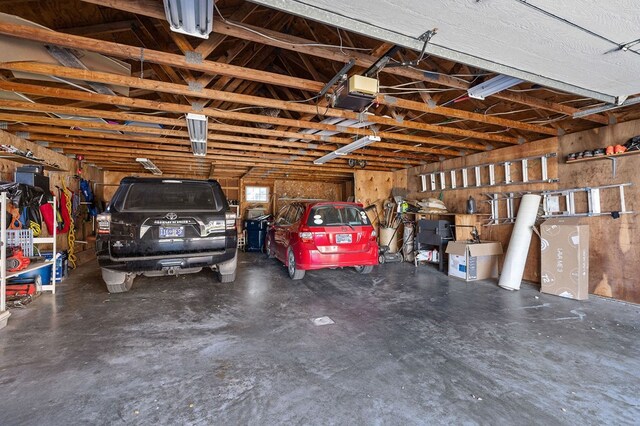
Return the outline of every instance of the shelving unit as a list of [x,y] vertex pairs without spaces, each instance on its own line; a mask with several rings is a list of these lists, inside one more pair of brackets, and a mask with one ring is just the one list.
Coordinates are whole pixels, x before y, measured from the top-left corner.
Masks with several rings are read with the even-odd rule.
[[67,171],[56,165],[50,164],[38,159],[31,158],[5,151],[0,151],[0,159],[8,159],[14,162],[21,164],[28,164],[39,165],[43,166],[44,170],[51,171]]
[[603,156],[598,156],[583,158],[572,160],[567,160],[565,164],[571,164],[583,162],[603,160],[608,160],[612,161],[612,177],[616,177],[617,161],[618,159],[638,154],[640,154],[640,150],[636,151],[633,151]]
[[[32,239],[34,244],[52,244],[52,259],[45,261],[31,264],[26,268],[19,271],[8,273],[6,268],[7,254],[7,230],[6,226],[7,212],[6,206],[9,201],[6,191],[0,194],[0,328],[6,326],[10,313],[6,307],[6,287],[8,279],[25,273],[43,268],[51,265],[52,269],[50,284],[42,284],[42,291],[50,291],[55,295],[56,271],[56,235],[57,233],[56,226],[53,227],[53,235],[49,237],[36,237]],[[54,196],[52,203],[53,207],[53,217],[56,218],[56,200]]]

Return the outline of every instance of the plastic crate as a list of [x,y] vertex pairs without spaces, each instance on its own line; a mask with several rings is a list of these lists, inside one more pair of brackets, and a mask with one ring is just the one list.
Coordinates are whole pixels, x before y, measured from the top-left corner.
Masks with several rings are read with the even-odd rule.
[[33,257],[33,231],[30,229],[22,229],[20,230],[9,230],[6,232],[7,238],[7,247],[21,247],[21,248],[25,257]]

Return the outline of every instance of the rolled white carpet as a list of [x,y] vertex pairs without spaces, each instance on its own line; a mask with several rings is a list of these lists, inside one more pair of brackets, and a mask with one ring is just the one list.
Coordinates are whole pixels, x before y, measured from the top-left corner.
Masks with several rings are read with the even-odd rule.
[[522,198],[505,258],[499,281],[499,286],[509,290],[519,290],[523,275],[534,226],[539,206],[541,199],[541,195],[529,194],[525,194]]

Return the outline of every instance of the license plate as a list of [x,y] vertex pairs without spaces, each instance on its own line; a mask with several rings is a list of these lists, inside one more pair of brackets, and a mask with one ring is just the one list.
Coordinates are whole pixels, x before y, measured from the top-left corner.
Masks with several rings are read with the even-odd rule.
[[159,234],[160,238],[177,238],[184,237],[184,227],[162,227],[162,225],[159,229]]
[[341,244],[348,243],[352,243],[352,235],[350,234],[337,234],[336,241],[336,243]]

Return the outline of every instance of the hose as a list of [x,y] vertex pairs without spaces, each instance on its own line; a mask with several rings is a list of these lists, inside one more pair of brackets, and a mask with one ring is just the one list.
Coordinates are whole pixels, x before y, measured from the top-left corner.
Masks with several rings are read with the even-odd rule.
[[75,255],[75,226],[73,218],[71,213],[72,211],[72,192],[68,189],[63,181],[62,185],[66,200],[66,206],[68,213],[69,211],[70,223],[68,233],[68,262],[73,270],[76,268],[76,264],[77,258]]
[[41,225],[38,223],[34,221],[29,221],[29,228],[31,228],[34,237],[39,237],[41,233]]

